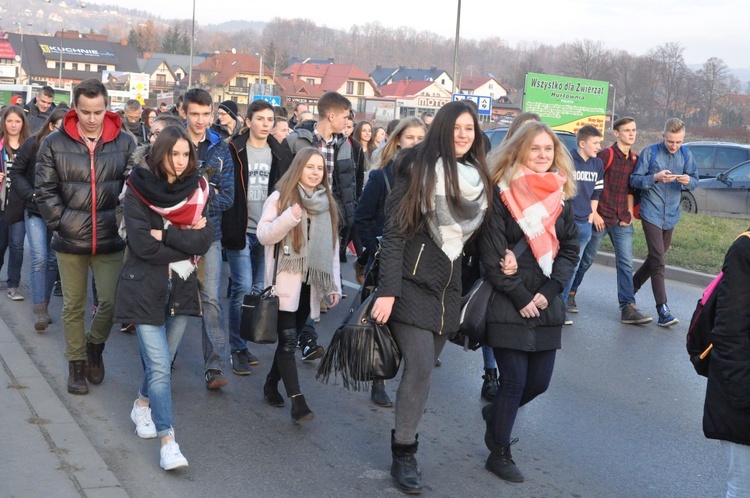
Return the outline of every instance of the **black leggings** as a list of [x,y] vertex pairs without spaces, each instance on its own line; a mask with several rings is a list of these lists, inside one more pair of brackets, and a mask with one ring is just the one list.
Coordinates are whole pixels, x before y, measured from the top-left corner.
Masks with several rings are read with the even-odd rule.
[[277,326],[279,338],[271,369],[268,375],[268,379],[273,382],[283,381],[288,398],[301,393],[296,364],[294,356],[297,344],[298,333],[305,324],[310,311],[310,285],[302,284],[298,308],[296,312],[279,311]]
[[519,407],[524,405],[547,390],[553,372],[556,350],[537,352],[530,352],[501,348],[493,348],[500,374],[500,386],[492,404],[493,428],[493,441],[498,444],[506,444],[510,442],[511,433]]

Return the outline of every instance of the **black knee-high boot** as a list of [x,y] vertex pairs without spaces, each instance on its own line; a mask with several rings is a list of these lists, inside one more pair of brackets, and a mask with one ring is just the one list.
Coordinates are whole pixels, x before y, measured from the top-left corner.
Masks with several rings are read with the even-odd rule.
[[292,418],[295,423],[310,420],[315,416],[307,405],[304,397],[301,393],[297,369],[294,356],[297,343],[297,329],[285,329],[279,331],[279,341],[274,360],[281,378],[284,384],[287,396],[292,400],[291,414]]

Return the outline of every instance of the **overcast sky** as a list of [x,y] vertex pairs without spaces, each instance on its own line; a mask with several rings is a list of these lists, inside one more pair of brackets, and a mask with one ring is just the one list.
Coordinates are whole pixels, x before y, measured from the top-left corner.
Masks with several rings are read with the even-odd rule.
[[[665,42],[679,42],[686,48],[685,55],[687,64],[699,64],[714,56],[721,58],[732,68],[750,68],[747,52],[749,45],[747,24],[750,11],[748,0],[716,0],[709,2],[694,0],[635,0],[611,2],[607,0],[530,0],[524,1],[462,0],[461,37],[478,39],[497,36],[513,45],[536,41],[554,45],[578,39],[602,40],[608,48],[623,49],[638,56]],[[455,37],[457,0],[437,0],[432,2],[392,0],[329,2],[316,3],[310,0],[196,0],[196,21],[201,24],[213,24],[236,19],[267,22],[276,17],[289,18],[304,17],[320,25],[347,30],[351,25],[377,21],[388,27],[409,26],[419,31],[428,30],[445,37]],[[192,0],[88,0],[97,4],[117,4],[150,12],[165,19],[192,17]],[[336,14],[334,5],[341,5]]]

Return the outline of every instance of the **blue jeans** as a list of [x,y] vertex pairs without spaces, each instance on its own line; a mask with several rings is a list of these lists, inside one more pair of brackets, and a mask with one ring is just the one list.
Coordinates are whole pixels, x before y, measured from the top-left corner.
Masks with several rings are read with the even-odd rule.
[[9,249],[7,288],[18,288],[20,284],[21,274],[21,270],[23,262],[23,250],[25,234],[25,223],[20,221],[9,226],[4,221],[5,212],[0,210],[0,268],[1,270],[5,257],[6,249]]
[[256,234],[247,233],[247,246],[242,250],[226,250],[232,282],[229,299],[228,322],[230,350],[247,350],[246,342],[240,336],[240,321],[243,299],[246,294],[259,293],[263,290],[264,278],[264,246],[258,242]]
[[493,350],[491,347],[483,345],[481,348],[483,357],[484,367],[486,369],[495,369],[497,366],[496,361]]
[[721,440],[722,447],[724,451],[728,466],[726,498],[738,498],[750,496],[750,446]]
[[573,276],[568,284],[562,293],[563,303],[566,303],[568,295],[571,290],[577,271],[582,259],[588,243],[592,236],[592,228],[593,224],[588,222],[580,223],[576,221],[576,224],[578,228],[578,240],[580,245],[579,258],[575,268]]
[[586,246],[570,290],[572,292],[576,292],[582,281],[584,275],[593,263],[602,239],[608,233],[614,247],[615,255],[619,306],[620,310],[631,304],[635,303],[633,280],[633,243],[634,229],[632,224],[628,226],[615,225],[602,231],[592,230],[591,238]]
[[136,324],[136,329],[139,340],[141,356],[144,364],[144,376],[142,385],[139,392],[139,399],[149,403],[158,437],[166,436],[173,426],[172,398],[171,389],[171,364],[184,333],[188,320],[188,315],[166,316],[165,325],[159,326],[154,325]]
[[223,326],[223,313],[219,298],[219,290],[222,266],[221,241],[214,241],[205,255],[200,259],[198,271],[200,280],[202,284],[200,294],[203,309],[202,324],[202,340],[204,360],[204,370],[213,369],[223,371],[226,348],[226,341]]
[[52,232],[41,217],[25,212],[25,227],[31,255],[30,283],[32,303],[36,305],[49,301],[56,278],[57,272],[57,261],[55,253],[50,247]]

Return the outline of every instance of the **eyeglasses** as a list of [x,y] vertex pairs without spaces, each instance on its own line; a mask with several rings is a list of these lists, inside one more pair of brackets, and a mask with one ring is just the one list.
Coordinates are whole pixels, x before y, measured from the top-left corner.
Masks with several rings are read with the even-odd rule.
[[138,121],[140,118],[141,117],[140,114],[136,115],[130,115],[126,114],[125,116],[128,122],[134,123]]
[[159,135],[161,132],[161,130],[159,130],[155,132],[150,132],[147,134],[147,138],[150,140],[152,138],[156,139]]

